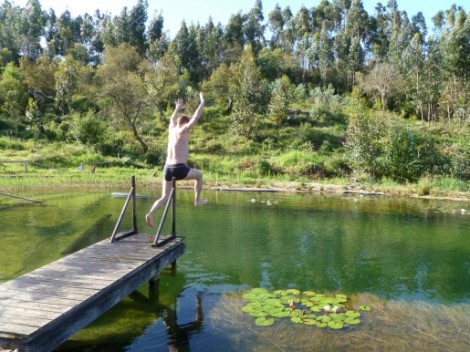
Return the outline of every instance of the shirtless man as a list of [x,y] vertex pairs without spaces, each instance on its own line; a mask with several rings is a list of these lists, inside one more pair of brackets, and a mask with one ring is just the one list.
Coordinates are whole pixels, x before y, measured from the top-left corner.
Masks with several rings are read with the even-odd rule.
[[146,222],[148,227],[153,227],[153,215],[159,208],[166,204],[172,188],[172,176],[179,180],[188,180],[195,179],[195,184],[194,188],[195,194],[195,205],[200,206],[206,204],[207,200],[200,199],[203,183],[201,171],[186,166],[187,162],[189,150],[189,132],[196,124],[202,115],[205,102],[203,93],[201,91],[200,96],[200,104],[191,119],[185,115],[177,118],[178,112],[186,106],[182,99],[178,99],[175,104],[175,109],[171,117],[169,127],[169,138],[166,163],[163,170],[162,195],[152,206],[150,210],[146,215]]

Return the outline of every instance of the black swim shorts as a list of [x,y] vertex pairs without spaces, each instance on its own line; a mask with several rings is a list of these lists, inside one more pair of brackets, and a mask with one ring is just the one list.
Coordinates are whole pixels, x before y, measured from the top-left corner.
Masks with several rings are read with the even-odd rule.
[[171,181],[174,176],[176,180],[180,180],[185,179],[188,174],[190,170],[190,168],[185,164],[180,163],[182,164],[175,164],[165,165],[163,171],[163,175],[165,180],[167,181]]

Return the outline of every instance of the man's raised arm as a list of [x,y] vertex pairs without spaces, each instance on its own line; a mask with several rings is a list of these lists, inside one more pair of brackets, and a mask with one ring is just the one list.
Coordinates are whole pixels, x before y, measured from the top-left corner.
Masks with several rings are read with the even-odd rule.
[[176,126],[177,124],[177,115],[180,110],[184,109],[185,105],[184,101],[181,99],[177,99],[179,100],[175,101],[175,109],[170,119],[170,123],[169,127],[171,128]]
[[190,129],[191,128],[196,124],[202,115],[204,106],[205,104],[205,100],[203,92],[200,92],[200,103],[198,107],[194,113],[192,117],[186,126],[186,128]]

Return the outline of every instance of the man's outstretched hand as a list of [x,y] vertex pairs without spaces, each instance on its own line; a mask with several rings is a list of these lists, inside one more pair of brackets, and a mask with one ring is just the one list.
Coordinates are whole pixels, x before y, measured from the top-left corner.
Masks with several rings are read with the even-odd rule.
[[183,99],[179,99],[175,101],[175,108],[178,112],[179,111],[185,108],[185,103]]

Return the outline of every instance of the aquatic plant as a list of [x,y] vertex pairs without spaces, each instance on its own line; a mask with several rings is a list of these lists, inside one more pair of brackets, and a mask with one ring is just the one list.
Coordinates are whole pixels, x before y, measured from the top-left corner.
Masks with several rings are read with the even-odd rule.
[[[271,292],[262,288],[255,288],[250,291],[243,294],[242,298],[248,302],[240,310],[256,318],[255,324],[259,326],[270,326],[274,324],[277,319],[290,318],[290,321],[296,324],[301,324],[337,330],[360,324],[361,313],[350,309],[346,309],[348,304],[348,298],[345,294],[339,293],[333,294],[317,293],[313,291],[306,291],[302,292],[296,289],[278,290]],[[362,304],[358,307],[362,311],[370,311],[371,308],[367,305]]]

